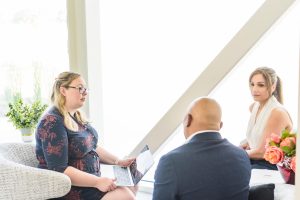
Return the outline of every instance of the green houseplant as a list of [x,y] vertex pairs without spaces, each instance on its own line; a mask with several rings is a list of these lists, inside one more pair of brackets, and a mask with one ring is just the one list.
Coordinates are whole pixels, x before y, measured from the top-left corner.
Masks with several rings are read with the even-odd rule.
[[39,119],[44,111],[47,107],[47,105],[46,104],[42,104],[40,100],[35,100],[33,103],[29,104],[24,103],[22,98],[21,97],[17,97],[13,102],[9,103],[9,110],[6,114],[6,117],[8,117],[10,122],[12,122],[12,123],[16,129],[20,129],[22,133],[23,139],[23,141],[33,140],[29,138],[33,133],[33,131],[37,124]]

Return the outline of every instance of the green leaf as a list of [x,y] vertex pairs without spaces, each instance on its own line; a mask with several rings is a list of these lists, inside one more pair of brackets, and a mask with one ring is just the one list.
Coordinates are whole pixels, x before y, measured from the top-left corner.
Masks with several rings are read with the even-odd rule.
[[290,134],[288,130],[286,129],[285,128],[282,132],[281,139],[286,139],[284,138],[289,137]]
[[281,147],[281,148],[285,154],[290,154],[292,150],[291,148],[287,146],[285,146]]
[[269,146],[275,146],[279,147],[279,144],[275,143],[274,141],[270,141],[269,144]]
[[4,115],[9,118],[9,120],[17,129],[26,128],[34,128],[38,122],[38,121],[40,117],[47,107],[49,105],[45,104],[42,104],[39,99],[35,101],[31,104],[25,104],[20,96],[19,96],[15,98],[13,102],[8,103],[9,111]]

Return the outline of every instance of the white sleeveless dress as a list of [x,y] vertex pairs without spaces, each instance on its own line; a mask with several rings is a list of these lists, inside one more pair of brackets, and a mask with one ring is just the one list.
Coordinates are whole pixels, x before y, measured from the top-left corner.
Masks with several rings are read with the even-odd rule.
[[274,108],[283,108],[283,105],[278,102],[276,98],[273,95],[267,102],[257,117],[255,122],[255,118],[257,114],[259,107],[259,103],[255,102],[252,110],[248,125],[246,136],[250,149],[254,149],[259,148],[259,147],[263,141],[264,143],[263,138],[262,139],[264,129],[271,113]]

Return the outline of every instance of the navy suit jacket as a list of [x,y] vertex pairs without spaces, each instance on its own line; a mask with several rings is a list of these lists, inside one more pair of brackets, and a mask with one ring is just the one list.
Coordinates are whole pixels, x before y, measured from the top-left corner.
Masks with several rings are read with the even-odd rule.
[[196,135],[187,143],[173,150],[162,157],[161,158],[155,173],[155,179],[153,196],[153,200],[247,200],[249,192],[249,184],[251,173],[251,167],[249,157],[245,151],[235,146],[226,140],[222,138],[220,134],[215,132],[204,132]]

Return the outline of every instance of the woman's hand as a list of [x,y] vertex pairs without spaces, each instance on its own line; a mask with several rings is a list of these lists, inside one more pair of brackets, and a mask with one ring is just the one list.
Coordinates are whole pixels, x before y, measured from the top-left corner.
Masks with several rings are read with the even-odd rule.
[[239,147],[245,150],[250,150],[249,144],[247,143],[243,143],[245,144],[240,144]]
[[107,192],[115,190],[117,187],[115,183],[116,179],[109,178],[105,177],[99,177],[99,178],[96,183],[95,187],[101,191],[103,192]]
[[126,159],[118,160],[116,161],[115,164],[120,166],[125,167],[129,166],[136,158],[128,158],[130,159]]

